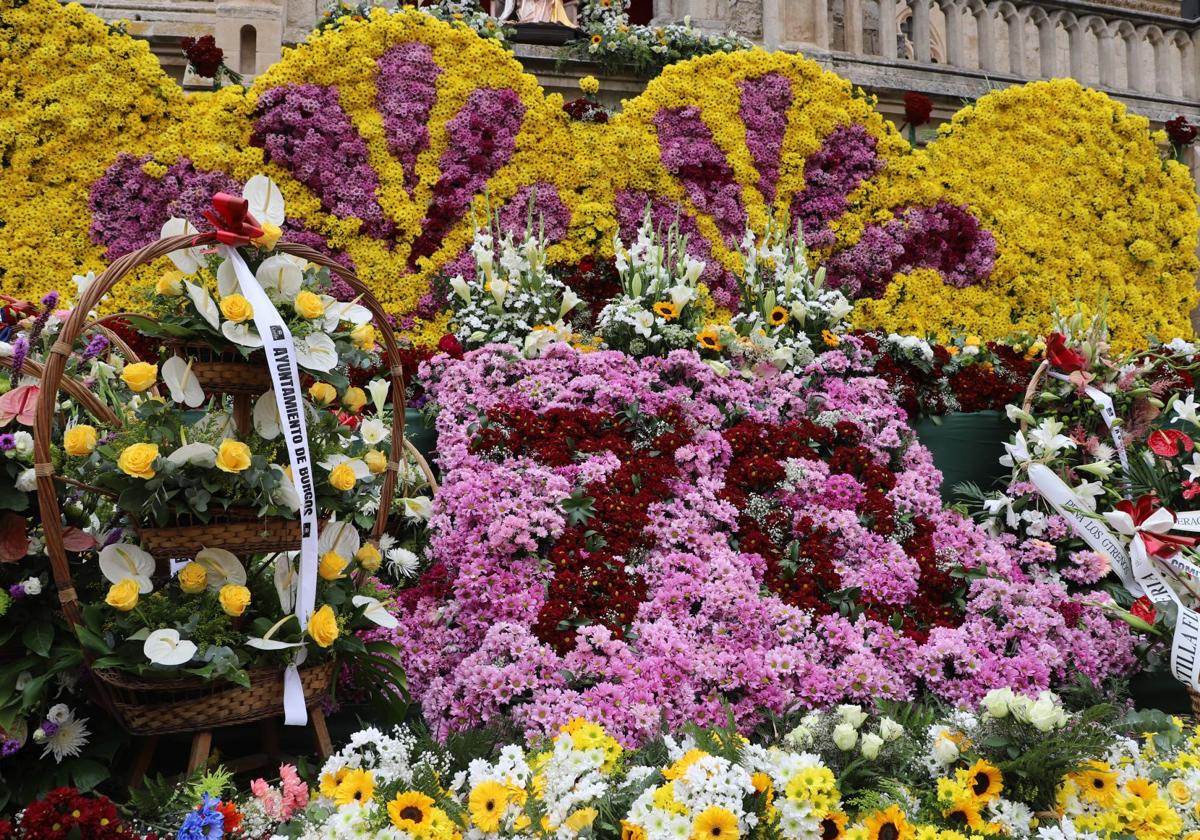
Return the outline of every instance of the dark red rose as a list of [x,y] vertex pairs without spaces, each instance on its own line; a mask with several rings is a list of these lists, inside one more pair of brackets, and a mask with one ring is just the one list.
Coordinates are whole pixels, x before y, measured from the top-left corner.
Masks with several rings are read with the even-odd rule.
[[1053,367],[1064,372],[1070,373],[1083,370],[1087,363],[1086,357],[1078,351],[1068,347],[1066,337],[1062,334],[1055,332],[1046,338],[1046,355]]
[[919,93],[909,91],[904,94],[905,117],[908,123],[914,127],[926,124],[930,119],[933,103],[930,98]]
[[1162,457],[1173,457],[1190,452],[1195,448],[1192,439],[1181,431],[1173,429],[1153,431],[1148,437],[1147,444],[1151,451]]
[[1154,624],[1157,616],[1157,612],[1153,604],[1147,596],[1143,595],[1136,600],[1130,607],[1130,613],[1134,616],[1150,624]]
[[1200,133],[1200,125],[1191,124],[1183,115],[1178,115],[1164,124],[1170,143],[1179,148],[1185,147],[1192,144]]
[[214,35],[205,35],[198,39],[186,37],[181,40],[181,46],[189,62],[198,75],[211,79],[215,77],[223,61],[223,50],[216,45]]

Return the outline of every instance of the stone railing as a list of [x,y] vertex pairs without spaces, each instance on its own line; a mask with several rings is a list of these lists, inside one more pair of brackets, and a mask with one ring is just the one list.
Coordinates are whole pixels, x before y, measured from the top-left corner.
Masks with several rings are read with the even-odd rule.
[[1194,113],[1200,105],[1200,20],[1189,21],[1163,14],[1069,0],[1030,3],[1005,0],[831,0],[829,7],[829,52],[892,64],[932,67],[944,74],[1008,81],[1071,76],[1084,84],[1146,103],[1158,103],[1163,113],[1172,110]]

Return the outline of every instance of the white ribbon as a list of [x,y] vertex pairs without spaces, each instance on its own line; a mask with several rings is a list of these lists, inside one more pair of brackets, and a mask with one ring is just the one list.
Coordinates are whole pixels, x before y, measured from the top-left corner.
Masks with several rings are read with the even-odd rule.
[[[251,303],[254,323],[263,341],[289,457],[293,481],[300,500],[299,510],[301,531],[300,572],[296,579],[295,614],[303,634],[314,609],[318,567],[318,530],[315,486],[293,337],[279,313],[236,249],[221,244],[217,250],[233,267],[243,295]],[[286,725],[305,725],[308,718],[302,683],[298,671],[307,654],[306,648],[300,647],[284,674],[284,699],[285,721]]]
[[1179,604],[1179,600],[1170,586],[1166,582],[1148,554],[1141,533],[1166,534],[1174,524],[1174,519],[1171,513],[1165,509],[1161,508],[1138,526],[1127,512],[1117,510],[1106,512],[1104,516],[1107,522],[1119,533],[1130,538],[1130,554],[1133,572],[1145,595],[1157,604],[1169,601]]

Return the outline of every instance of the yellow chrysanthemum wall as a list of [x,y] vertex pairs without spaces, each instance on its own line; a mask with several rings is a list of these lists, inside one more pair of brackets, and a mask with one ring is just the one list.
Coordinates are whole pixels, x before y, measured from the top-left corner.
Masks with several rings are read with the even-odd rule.
[[1072,308],[1077,299],[1093,310],[1105,302],[1115,341],[1125,347],[1144,344],[1148,334],[1163,339],[1193,334],[1188,315],[1200,299],[1196,291],[1198,215],[1195,184],[1186,168],[1160,154],[1144,117],[1128,114],[1121,103],[1069,80],[1032,83],[992,93],[960,111],[929,146],[881,172],[878,199],[882,207],[945,200],[965,204],[997,240],[997,260],[991,276],[980,288],[952,289],[930,275],[897,277],[880,300],[860,301],[855,321],[861,326],[919,334],[966,330],[997,337],[1016,330],[1047,331],[1053,307]]
[[118,149],[142,154],[184,109],[184,97],[178,85],[164,74],[146,42],[110,31],[107,25],[75,3],[64,7],[53,0],[31,0],[16,6],[11,0],[0,0],[0,173],[0,292],[33,299],[50,290],[70,288],[72,274],[104,269],[103,250],[90,240],[88,199],[91,184],[102,175]]
[[[551,259],[564,264],[611,255],[613,234],[634,228],[648,205],[659,223],[677,223],[709,266],[705,279],[719,304],[736,293],[737,244],[747,226],[761,232],[769,215],[803,221],[811,249],[835,280],[866,294],[854,314],[858,325],[921,334],[963,330],[991,337],[1048,328],[1052,306],[1107,305],[1114,336],[1122,346],[1193,333],[1187,315],[1196,303],[1197,196],[1187,169],[1164,159],[1145,123],[1106,96],[1065,81],[1028,84],[991,94],[959,113],[925,150],[913,150],[859,90],[803,57],[759,50],[694,59],[668,68],[607,125],[570,122],[558,96],[548,96],[497,43],[414,11],[344,23],[289,51],[247,91],[237,87],[185,97],[142,43],[115,32],[82,9],[48,0],[0,1],[0,191],[0,291],[27,298],[70,286],[70,275],[104,267],[106,248],[120,254],[157,231],[136,229],[140,219],[195,203],[210,189],[266,172],[280,184],[288,204],[289,232],[345,255],[414,339],[435,342],[446,325],[428,296],[431,278],[468,245],[473,224],[487,208],[516,211],[531,201],[556,225]],[[872,244],[884,229],[910,236],[904,248],[921,246],[912,209],[941,212],[972,228],[969,261],[948,246],[925,263],[872,263]],[[136,283],[121,286],[108,305],[118,309],[138,304]],[[157,185],[199,184],[179,201],[154,196]],[[116,201],[96,204],[101,178]],[[982,282],[961,265],[987,266]]]

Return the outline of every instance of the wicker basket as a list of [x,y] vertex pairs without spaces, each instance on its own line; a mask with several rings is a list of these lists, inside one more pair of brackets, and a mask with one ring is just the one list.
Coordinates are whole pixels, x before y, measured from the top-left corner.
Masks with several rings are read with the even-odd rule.
[[166,527],[148,527],[136,520],[132,522],[142,547],[158,560],[166,560],[192,557],[204,548],[221,548],[240,556],[258,553],[290,551],[295,549],[301,538],[299,520],[276,517],[259,517],[250,509],[232,508],[208,523],[186,524],[179,523]]
[[164,344],[172,354],[191,362],[191,370],[204,391],[236,395],[258,396],[273,389],[273,384],[263,351],[257,349],[247,358],[235,349],[220,349],[198,342],[168,341]]
[[[193,678],[177,679],[158,682],[138,679],[118,671],[101,669],[93,672],[105,690],[102,702],[129,733],[142,736],[167,734],[254,722],[281,715],[283,711],[283,669],[262,669],[250,671],[250,688]],[[333,661],[299,671],[307,705],[316,705],[329,694],[337,669]]]

